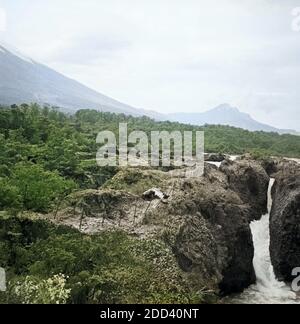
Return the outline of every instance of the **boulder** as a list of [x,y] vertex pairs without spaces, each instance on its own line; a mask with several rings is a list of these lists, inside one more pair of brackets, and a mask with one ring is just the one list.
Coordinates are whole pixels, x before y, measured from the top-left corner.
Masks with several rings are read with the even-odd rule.
[[294,162],[289,162],[285,161],[279,166],[279,170],[275,177],[276,180],[274,184],[272,193],[273,199],[273,205],[270,218],[270,251],[275,273],[278,279],[290,282],[294,279],[292,272],[293,269],[300,266],[300,165]]
[[247,160],[241,160],[234,162],[227,160],[223,162],[219,170],[224,173],[227,177],[228,185],[230,189],[237,193],[244,202],[248,204],[252,207],[253,211],[254,218],[248,221],[256,220],[260,219],[262,215],[267,214],[267,195],[270,178],[260,163],[255,161],[245,159]]
[[279,159],[269,158],[265,159],[264,158],[261,162],[262,167],[263,167],[269,176],[272,177],[278,170],[278,165],[280,161]]
[[176,233],[175,243],[173,249],[177,257],[179,265],[186,271],[190,273],[193,278],[197,277],[207,282],[214,283],[222,294],[227,294],[239,292],[248,287],[255,282],[255,274],[253,266],[254,249],[251,232],[248,219],[253,217],[251,209],[249,205],[245,205],[237,194],[230,190],[223,188],[221,183],[217,180],[212,183],[208,183],[206,179],[202,183],[190,181],[189,187],[186,184],[183,197],[178,196],[173,205],[173,213],[184,220]]
[[165,203],[166,203],[169,196],[168,194],[161,191],[161,189],[156,188],[152,188],[144,192],[142,196],[144,200],[152,201],[153,200],[158,199]]
[[206,161],[215,162],[221,162],[225,160],[226,159],[226,155],[219,153],[206,153],[204,157],[205,162]]

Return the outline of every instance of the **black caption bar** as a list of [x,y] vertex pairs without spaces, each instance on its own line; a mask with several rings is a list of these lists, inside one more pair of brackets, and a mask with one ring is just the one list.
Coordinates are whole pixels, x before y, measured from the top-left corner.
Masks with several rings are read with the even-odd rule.
[[[36,305],[0,305],[0,314],[7,317],[11,321],[18,318],[21,314],[22,320],[35,320],[40,323],[44,319],[56,321],[63,317],[69,320],[81,321],[84,323],[100,323],[114,321],[118,321],[126,323],[134,323],[143,320],[147,321],[156,320],[172,321],[175,320],[195,321],[200,319],[200,307],[204,309],[204,305],[201,306],[197,305],[56,305],[48,305],[50,306],[42,305],[43,311],[36,311]],[[203,313],[201,310],[201,317],[203,317]]]
[[[0,317],[4,318],[8,318],[10,323],[21,318],[24,323],[27,319],[32,323],[40,323],[45,320],[50,321],[61,321],[62,319],[90,324],[117,321],[128,323],[135,323],[142,320],[147,321],[155,320],[168,321],[204,321],[208,314],[210,320],[218,319],[220,315],[225,318],[227,314],[232,319],[233,313],[227,307],[228,314],[223,306],[222,312],[215,311],[210,307],[216,305],[56,305],[41,305],[39,310],[35,309],[40,305],[0,305]],[[251,318],[251,312],[246,316]]]

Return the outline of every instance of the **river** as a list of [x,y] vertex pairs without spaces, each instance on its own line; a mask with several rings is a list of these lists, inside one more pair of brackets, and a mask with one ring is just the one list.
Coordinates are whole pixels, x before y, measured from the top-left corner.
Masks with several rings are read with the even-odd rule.
[[251,223],[251,229],[253,237],[254,247],[254,258],[253,262],[257,280],[256,284],[247,289],[243,293],[233,297],[228,298],[227,302],[234,304],[300,304],[300,301],[290,287],[284,283],[280,282],[276,279],[271,261],[269,246],[270,246],[270,237],[269,222],[272,205],[272,198],[271,191],[275,180],[271,179],[268,192],[268,214],[264,215],[259,221],[255,221]]

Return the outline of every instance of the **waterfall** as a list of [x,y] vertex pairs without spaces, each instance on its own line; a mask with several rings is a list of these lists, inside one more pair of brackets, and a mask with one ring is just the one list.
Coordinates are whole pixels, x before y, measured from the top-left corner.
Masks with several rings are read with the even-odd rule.
[[272,204],[272,189],[275,179],[271,179],[268,190],[268,214],[262,216],[261,220],[252,222],[250,226],[253,238],[254,250],[254,258],[253,263],[256,276],[256,284],[252,286],[239,296],[233,298],[231,302],[236,303],[271,304],[296,303],[296,295],[285,283],[277,281],[273,268],[270,255],[270,231],[269,227]]

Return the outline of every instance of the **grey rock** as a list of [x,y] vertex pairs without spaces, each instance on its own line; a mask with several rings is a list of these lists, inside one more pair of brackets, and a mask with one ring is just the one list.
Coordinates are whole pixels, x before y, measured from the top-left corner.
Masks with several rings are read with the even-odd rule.
[[252,160],[241,160],[234,162],[226,160],[228,161],[223,162],[220,169],[227,177],[229,188],[238,193],[238,194],[244,202],[249,204],[253,210],[254,219],[249,219],[249,221],[260,219],[262,215],[267,213],[267,193],[270,179],[268,175],[265,170],[260,163]]
[[193,183],[189,192],[185,191],[184,197],[177,197],[174,207],[174,213],[181,213],[183,221],[176,235],[175,243],[173,248],[177,257],[180,266],[194,277],[198,275],[207,282],[214,282],[222,294],[228,294],[242,291],[255,282],[255,275],[252,260],[253,262],[254,250],[251,232],[248,221],[252,216],[251,208],[243,203],[237,194],[230,190],[224,189],[219,181],[208,184],[206,179],[203,183]]
[[300,266],[300,165],[294,162],[282,162],[278,172],[275,176],[276,181],[273,187],[273,205],[270,220],[270,251],[275,273],[279,280],[289,281],[293,281],[292,270],[295,268]]
[[206,153],[204,159],[205,157],[205,161],[216,162],[221,162],[225,160],[226,159],[226,155],[219,153]]

